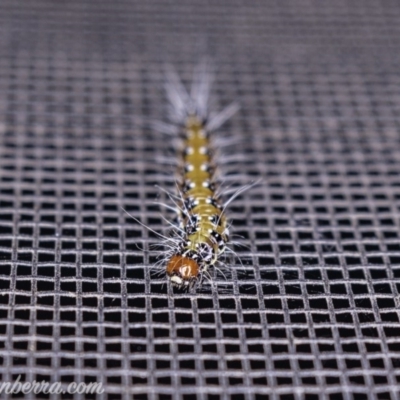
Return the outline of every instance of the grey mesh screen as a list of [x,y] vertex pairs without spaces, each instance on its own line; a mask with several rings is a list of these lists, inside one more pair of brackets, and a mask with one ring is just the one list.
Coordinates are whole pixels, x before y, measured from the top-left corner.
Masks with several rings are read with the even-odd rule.
[[[400,4],[395,1],[165,1],[35,1],[3,0],[0,4],[0,362],[1,382],[13,381],[20,374],[23,381],[103,382],[106,399],[333,399],[400,399],[400,325],[399,321],[400,249],[400,73]],[[242,109],[220,132],[235,139],[222,153],[238,157],[223,166],[227,182],[239,186],[260,178],[260,184],[236,199],[228,210],[240,246],[233,245],[240,258],[229,258],[226,278],[214,273],[213,284],[194,294],[174,293],[163,277],[149,267],[157,261],[150,245],[160,242],[157,236],[128,216],[123,210],[158,232],[165,232],[170,215],[153,202],[168,202],[167,195],[154,185],[174,190],[173,166],[163,163],[173,155],[173,141],[145,127],[143,119],[164,120],[166,112],[163,71],[165,62],[173,63],[187,84],[194,66],[205,55],[211,56],[217,67],[214,95],[216,110],[237,99]],[[24,398],[47,398],[52,396],[30,394]],[[61,398],[86,398],[66,395]]]

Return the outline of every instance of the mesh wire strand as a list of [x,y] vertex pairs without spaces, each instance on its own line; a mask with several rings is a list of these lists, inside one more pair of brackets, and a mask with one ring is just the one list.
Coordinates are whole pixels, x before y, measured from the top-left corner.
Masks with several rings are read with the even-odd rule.
[[[399,217],[400,195],[400,147],[399,4],[395,2],[287,2],[160,2],[25,2],[6,0],[0,3],[0,173],[0,381],[12,381],[20,374],[25,381],[103,382],[107,399],[332,399],[399,399],[400,334],[399,311],[400,262]],[[170,287],[148,267],[156,261],[149,247],[159,239],[128,216],[122,208],[158,232],[167,227],[154,200],[169,201],[154,185],[173,189],[173,170],[159,161],[171,155],[172,142],[140,126],[140,117],[163,120],[166,109],[162,87],[164,62],[173,62],[187,84],[200,53],[212,55],[218,68],[214,91],[217,109],[237,99],[242,110],[224,127],[223,133],[238,139],[227,151],[240,157],[235,163],[223,166],[228,181],[241,185],[258,178],[262,183],[235,200],[228,210],[235,232],[246,247],[234,246],[242,261],[231,259],[226,279],[216,277],[217,287],[207,287],[195,294],[172,294]],[[86,398],[78,394],[64,398]]]

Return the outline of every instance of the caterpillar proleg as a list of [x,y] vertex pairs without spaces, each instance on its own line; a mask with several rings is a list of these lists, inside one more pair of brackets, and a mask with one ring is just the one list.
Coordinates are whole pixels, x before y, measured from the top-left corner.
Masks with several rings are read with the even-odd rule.
[[182,147],[178,154],[178,172],[177,191],[174,202],[177,208],[179,224],[171,239],[167,239],[167,253],[163,255],[167,276],[173,286],[183,289],[189,289],[201,282],[203,278],[208,276],[208,269],[212,266],[216,266],[225,250],[229,240],[228,222],[225,213],[226,206],[243,188],[233,195],[227,203],[222,202],[216,177],[217,162],[213,145],[213,136],[215,131],[238,110],[238,105],[233,103],[217,114],[210,111],[209,100],[210,88],[212,77],[209,66],[203,63],[195,73],[190,92],[188,92],[174,70],[169,69],[167,73],[166,92],[170,107],[170,119],[173,124],[159,124],[158,129],[180,138]]

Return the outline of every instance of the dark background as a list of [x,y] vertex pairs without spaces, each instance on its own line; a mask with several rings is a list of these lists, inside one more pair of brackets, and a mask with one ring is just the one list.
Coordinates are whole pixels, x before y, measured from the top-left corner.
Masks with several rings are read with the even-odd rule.
[[[109,399],[307,399],[399,399],[400,327],[399,319],[400,251],[399,229],[400,181],[400,45],[400,4],[396,1],[145,1],[30,1],[2,0],[0,6],[0,381],[13,381],[20,373],[23,380],[102,381]],[[243,142],[229,147],[228,154],[239,154],[235,163],[223,166],[227,179],[241,186],[259,177],[261,184],[233,202],[229,212],[236,233],[249,248],[235,246],[242,260],[228,260],[227,279],[215,276],[213,288],[206,286],[196,294],[173,294],[163,275],[157,276],[149,267],[155,260],[148,244],[159,242],[157,237],[125,214],[122,207],[158,232],[166,228],[154,200],[168,201],[154,184],[173,190],[172,169],[159,162],[173,144],[156,132],[142,127],[140,117],[164,120],[166,108],[163,70],[165,62],[173,63],[187,84],[192,70],[205,54],[212,57],[217,67],[214,89],[216,109],[238,99],[242,109],[221,131]]]

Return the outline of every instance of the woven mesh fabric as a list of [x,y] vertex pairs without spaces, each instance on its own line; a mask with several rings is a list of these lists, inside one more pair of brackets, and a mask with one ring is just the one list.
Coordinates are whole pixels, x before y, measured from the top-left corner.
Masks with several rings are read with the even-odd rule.
[[[270,399],[283,400],[400,399],[400,238],[400,144],[399,3],[395,1],[229,1],[73,1],[63,2],[2,0],[0,6],[0,381],[9,382],[21,375],[23,381],[103,382],[106,399]],[[123,209],[160,233],[167,227],[154,200],[168,202],[167,196],[154,185],[173,190],[173,170],[161,161],[172,154],[173,142],[140,124],[143,118],[165,119],[164,62],[173,63],[186,83],[201,55],[211,55],[217,66],[214,94],[217,109],[236,99],[242,104],[239,113],[221,130],[236,139],[227,152],[238,155],[233,164],[224,164],[225,178],[240,186],[260,178],[260,184],[233,201],[228,213],[243,246],[233,246],[240,258],[230,258],[225,278],[216,275],[214,283],[195,294],[175,293],[150,267],[156,261],[149,245],[158,242],[157,236],[128,216]],[[76,394],[62,398],[95,398]],[[40,395],[15,396],[35,399]]]

